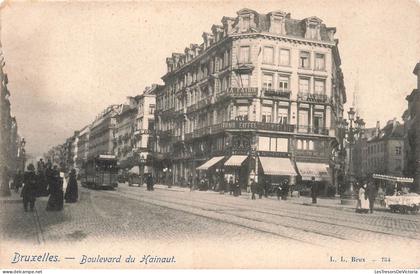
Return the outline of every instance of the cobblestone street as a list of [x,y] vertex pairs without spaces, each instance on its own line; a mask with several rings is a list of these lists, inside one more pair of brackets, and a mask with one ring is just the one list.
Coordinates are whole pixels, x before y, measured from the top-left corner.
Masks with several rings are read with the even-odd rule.
[[[200,246],[203,241],[209,241],[219,248],[232,248],[229,243],[242,246],[246,249],[249,244],[271,249],[276,248],[281,256],[297,247],[304,250],[315,250],[327,257],[353,251],[352,247],[367,244],[384,256],[391,256],[395,250],[403,250],[416,258],[415,251],[420,243],[420,215],[409,215],[395,214],[385,211],[377,211],[373,214],[357,215],[351,207],[340,205],[338,200],[319,199],[318,205],[312,206],[305,197],[295,198],[283,201],[274,198],[251,200],[249,194],[245,193],[239,197],[213,192],[190,191],[184,188],[157,185],[154,192],[147,192],[145,187],[129,187],[123,183],[114,191],[92,190],[81,187],[79,203],[66,204],[62,212],[45,212],[47,197],[38,198],[35,212],[24,213],[21,202],[17,194],[7,200],[2,201],[4,205],[0,211],[2,223],[1,240],[12,241],[39,246],[62,244],[70,246],[95,243],[108,244],[106,239],[116,239],[129,242],[157,242],[175,246],[185,245]],[[238,249],[229,251],[235,254]],[[193,252],[191,246],[189,252]]]
[[187,239],[213,238],[217,240],[229,239],[234,240],[249,239],[263,240],[294,241],[304,244],[329,247],[338,246],[348,242],[361,243],[374,240],[375,244],[397,241],[402,244],[420,244],[420,220],[418,215],[404,215],[381,211],[365,215],[355,214],[352,208],[339,205],[338,201],[323,206],[322,199],[317,207],[304,203],[298,203],[306,198],[283,201],[279,201],[273,198],[251,201],[248,194],[237,197],[211,192],[191,191],[175,187],[170,189],[159,185],[154,192],[147,192],[144,187],[132,187],[122,184],[116,191],[98,191],[82,188],[80,201],[75,204],[66,204],[63,212],[45,212],[47,197],[38,199],[36,205],[36,213],[23,213],[20,201],[16,199],[6,202],[7,207],[2,208],[2,237],[21,239],[40,243],[54,241],[83,241],[91,239],[100,239],[107,235],[133,239],[164,239],[168,241],[174,241],[180,238]]

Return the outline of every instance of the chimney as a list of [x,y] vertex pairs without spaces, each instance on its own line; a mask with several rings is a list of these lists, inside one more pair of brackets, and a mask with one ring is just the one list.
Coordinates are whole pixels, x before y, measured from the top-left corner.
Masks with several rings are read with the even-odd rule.
[[380,121],[378,121],[376,122],[376,126],[375,135],[378,136],[379,136],[380,130]]

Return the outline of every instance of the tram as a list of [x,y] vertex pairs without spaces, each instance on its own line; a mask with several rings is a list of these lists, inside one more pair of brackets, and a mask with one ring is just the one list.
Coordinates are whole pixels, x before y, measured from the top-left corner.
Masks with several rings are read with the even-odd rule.
[[117,161],[116,157],[113,155],[99,155],[91,159],[86,162],[80,171],[80,179],[82,186],[95,189],[113,189],[118,186],[117,179],[118,174]]

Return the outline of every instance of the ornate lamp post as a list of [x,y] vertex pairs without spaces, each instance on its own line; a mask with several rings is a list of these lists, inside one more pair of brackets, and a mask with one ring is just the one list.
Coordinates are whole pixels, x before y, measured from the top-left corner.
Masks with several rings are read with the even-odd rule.
[[341,204],[353,204],[355,200],[355,195],[353,187],[354,183],[353,158],[352,151],[353,153],[353,147],[355,143],[360,137],[364,130],[365,122],[357,116],[355,120],[355,112],[352,106],[348,112],[348,118],[349,122],[345,119],[340,120],[338,124],[341,131],[341,141],[342,139],[341,149],[344,150],[343,155],[345,155],[346,148],[344,145],[344,141],[347,141],[349,154],[347,172],[345,172],[345,191],[341,195]]
[[139,164],[140,178],[140,182],[143,183],[144,172],[144,168],[146,160],[145,161],[144,155],[140,155],[139,162],[140,166]]

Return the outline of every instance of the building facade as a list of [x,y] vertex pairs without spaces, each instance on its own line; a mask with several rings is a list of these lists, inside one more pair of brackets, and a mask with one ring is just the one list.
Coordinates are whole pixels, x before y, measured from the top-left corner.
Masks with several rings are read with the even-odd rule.
[[408,107],[403,116],[405,126],[406,162],[404,169],[405,176],[414,178],[415,182],[416,190],[420,194],[420,113],[420,62],[416,64],[413,72],[417,77],[417,88],[412,91],[406,98],[408,105]]
[[405,159],[404,138],[404,126],[395,120],[390,120],[384,128],[375,130],[371,136],[366,136],[362,142],[362,169],[363,173],[361,177],[370,177],[373,173],[400,177],[404,176],[403,171]]
[[211,33],[203,33],[203,44],[192,44],[182,53],[174,53],[167,60],[167,72],[162,78],[166,86],[156,95],[156,127],[158,134],[156,153],[175,183],[191,176],[198,178],[199,172],[216,171],[239,176],[242,186],[246,185],[251,176],[258,181],[259,177],[270,180],[283,176],[293,181],[298,180],[308,181],[313,177],[333,184],[335,164],[331,160],[333,140],[337,138],[336,121],[341,118],[346,97],[337,39],[334,39],[335,28],[326,27],[318,17],[311,17],[301,20],[291,19],[290,14],[278,10],[264,15],[248,9],[238,10],[236,18],[223,17],[221,25],[213,25]]
[[78,136],[77,149],[77,157],[75,161],[76,169],[80,169],[87,160],[89,149],[89,141],[90,125],[83,127],[79,132]]
[[12,111],[10,99],[10,93],[8,87],[8,76],[4,69],[5,63],[1,43],[0,41],[0,180],[1,194],[7,195],[9,194],[8,183],[8,176],[11,176],[19,170],[24,170],[25,166],[25,160],[24,141],[22,141],[18,133],[18,125],[15,117],[12,116]]
[[131,162],[133,143],[133,138],[134,128],[137,112],[137,100],[133,97],[128,97],[128,104],[121,105],[120,113],[116,117],[116,124],[114,132],[114,155],[118,158],[120,168],[127,168],[132,166]]
[[120,111],[121,105],[112,105],[107,107],[103,112],[96,117],[95,121],[91,124],[89,132],[89,142],[88,159],[95,157],[99,155],[114,155],[114,132],[116,124],[116,117]]

